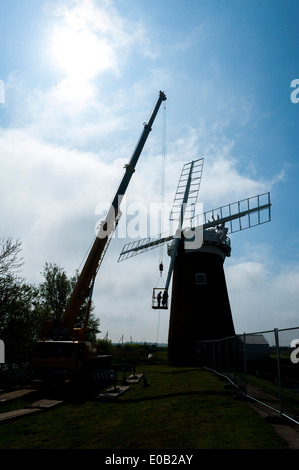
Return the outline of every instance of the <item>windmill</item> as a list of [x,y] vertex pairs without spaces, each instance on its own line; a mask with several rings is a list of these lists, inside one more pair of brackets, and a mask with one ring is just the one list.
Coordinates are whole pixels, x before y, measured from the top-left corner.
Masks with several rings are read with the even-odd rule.
[[[270,221],[271,217],[270,193],[265,193],[239,201],[196,215],[195,212],[203,168],[203,158],[184,164],[179,180],[170,216],[170,221],[177,221],[177,228],[175,233],[140,239],[125,245],[120,253],[119,262],[167,243],[170,262],[165,288],[158,290],[167,296],[170,283],[172,277],[172,288],[168,340],[168,364],[173,365],[193,365],[196,361],[196,345],[199,340],[219,339],[235,335],[235,330],[230,305],[223,266],[225,259],[231,255],[231,244],[228,235]],[[152,307],[166,309],[168,304],[157,305],[157,296],[154,288]],[[185,226],[190,221],[191,226]]]

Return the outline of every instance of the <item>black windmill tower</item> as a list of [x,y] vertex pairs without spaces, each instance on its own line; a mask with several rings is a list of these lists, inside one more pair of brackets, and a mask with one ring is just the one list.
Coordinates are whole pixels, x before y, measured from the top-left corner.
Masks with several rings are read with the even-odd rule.
[[174,234],[162,235],[141,239],[125,245],[119,257],[121,261],[167,243],[170,262],[166,283],[164,289],[154,289],[152,308],[166,309],[169,305],[157,304],[157,291],[168,294],[169,285],[172,277],[172,285],[168,342],[168,365],[195,365],[197,358],[196,346],[198,341],[221,339],[235,334],[234,326],[223,265],[225,260],[231,253],[231,244],[228,235],[270,221],[271,213],[270,193],[265,193],[239,201],[196,215],[197,201],[203,168],[203,158],[185,164],[182,170],[175,196],[170,218],[171,222],[177,222],[177,228]]

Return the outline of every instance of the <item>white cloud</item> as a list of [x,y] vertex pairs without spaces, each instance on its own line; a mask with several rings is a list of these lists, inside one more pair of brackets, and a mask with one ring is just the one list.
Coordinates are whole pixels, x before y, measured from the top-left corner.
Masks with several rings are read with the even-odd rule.
[[[253,128],[258,121],[257,100],[251,92],[238,96],[221,74],[221,63],[211,55],[202,76],[193,82],[187,68],[173,72],[173,60],[162,64],[153,61],[171,51],[178,57],[196,45],[202,47],[206,29],[202,25],[194,29],[181,40],[160,46],[143,24],[122,17],[111,0],[66,0],[49,2],[46,8],[52,24],[44,60],[48,63],[49,77],[39,86],[32,87],[28,82],[29,73],[13,71],[6,82],[6,94],[11,130],[2,130],[0,134],[0,152],[1,172],[0,181],[2,235],[13,236],[23,241],[24,274],[30,282],[38,282],[45,261],[60,263],[71,275],[79,265],[94,235],[94,227],[98,218],[94,211],[99,202],[110,202],[123,173],[123,165],[128,161],[153,100],[153,94],[166,84],[173,93],[176,110],[170,106],[167,136],[165,202],[172,203],[183,164],[197,158],[205,157],[204,169],[199,198],[207,210],[270,190],[285,178],[285,168],[266,178],[258,177],[253,162],[246,162],[246,155],[237,155],[238,131],[244,132],[244,125]],[[151,309],[151,290],[157,282],[159,254],[157,250],[120,264],[116,263],[122,244],[130,240],[114,240],[111,244],[98,276],[94,296],[102,330],[114,330],[137,339],[155,340],[158,316]],[[231,259],[226,268],[228,284],[236,327],[242,331],[288,325],[296,321],[298,299],[297,292],[299,267],[272,274],[268,264],[268,254],[264,247],[254,250],[242,244],[243,258]],[[160,201],[160,180],[161,148],[158,117],[127,193],[128,202],[147,204]],[[161,339],[167,340],[168,312],[161,319]],[[164,247],[165,269],[169,263]]]
[[[109,81],[118,78],[134,60],[136,55],[154,58],[155,52],[151,53],[150,36],[143,25],[129,20],[121,16],[111,0],[95,0],[66,0],[62,2],[48,2],[45,7],[51,25],[48,29],[43,53],[44,69],[35,71],[36,85],[29,84],[28,74],[21,70],[11,71],[6,82],[11,126],[25,129],[36,138],[72,148],[89,149],[98,144],[99,140],[113,132],[127,130],[131,112],[141,100],[147,102],[154,85],[143,87],[135,80],[125,89],[118,83],[110,92]],[[38,80],[38,72],[46,74],[48,79]],[[112,145],[116,142],[114,133]]]
[[269,270],[267,261],[252,261],[248,259],[240,261],[236,260],[225,269],[228,288],[234,321],[237,333],[248,332],[273,330],[275,328],[289,328],[298,326],[299,280],[299,266],[287,267],[282,267],[281,271]]
[[199,46],[200,39],[202,38],[204,33],[205,33],[205,27],[204,23],[202,23],[198,26],[196,26],[181,39],[177,40],[174,44],[168,44],[170,51],[175,53],[178,51],[185,52],[191,49]]
[[258,289],[261,286],[265,287],[268,281],[266,268],[264,264],[252,261],[245,261],[229,267],[228,270],[230,278],[230,288],[236,293],[244,291],[244,286],[246,286],[246,290],[250,290],[250,291]]
[[[2,233],[20,238],[28,251],[26,257],[30,266],[30,256],[37,251],[41,266],[47,261],[68,259],[64,254],[64,248],[76,253],[81,248],[82,252],[80,259],[74,260],[71,256],[69,266],[74,270],[83,256],[82,241],[85,253],[88,244],[94,235],[94,228],[96,221],[95,208],[99,198],[112,196],[111,189],[119,177],[119,170],[116,166],[102,163],[91,153],[65,149],[61,147],[53,146],[34,139],[23,131],[1,131],[0,137],[1,171],[2,227]],[[28,277],[33,273],[27,272]]]
[[[124,142],[122,148],[112,149],[105,143],[105,129],[100,136],[104,141],[100,153],[86,152],[48,143],[29,130],[2,130],[0,137],[2,207],[1,212],[2,226],[7,235],[19,237],[23,241],[24,275],[32,282],[40,282],[40,274],[46,261],[58,263],[71,274],[78,268],[94,236],[94,228],[98,218],[95,211],[98,202],[110,202],[123,173],[123,164],[127,163],[136,142]],[[157,250],[120,264],[116,262],[123,244],[131,240],[113,240],[97,278],[94,296],[96,312],[101,318],[101,330],[121,331],[128,341],[130,335],[139,340],[144,336],[148,341],[155,339],[158,319],[151,309],[151,290],[156,284],[158,272],[159,254]],[[234,157],[234,141],[215,135],[212,140],[203,126],[190,129],[170,144],[166,157],[166,168],[165,201],[171,204],[183,164],[205,153],[209,156],[205,161],[199,200],[205,202],[204,210],[260,193],[267,189],[268,183],[241,173],[238,159]],[[291,323],[294,314],[293,303],[266,302],[266,296],[273,290],[266,267],[266,260],[260,261],[251,256],[238,261],[227,268],[229,290],[237,329],[247,330],[258,329],[264,314],[268,328],[272,328],[268,319],[276,312],[273,321],[280,316],[284,307]],[[136,202],[146,204],[160,201],[160,169],[161,159],[158,133],[155,127],[141,158],[127,194],[128,203]],[[169,311],[161,317],[160,336],[161,341],[167,341]],[[168,257],[164,246],[165,268],[168,269]],[[113,135],[114,131],[108,123],[107,133]],[[112,117],[118,104],[114,104],[110,112]],[[88,135],[88,124],[81,132]],[[285,297],[286,291],[276,289],[275,293],[281,292]],[[253,312],[257,314],[257,322],[253,321]],[[109,155],[109,162],[100,155]]]
[[59,66],[68,79],[75,81],[90,80],[103,73],[109,71],[118,74],[124,62],[133,51],[154,58],[156,55],[152,50],[147,32],[142,24],[130,22],[119,14],[112,1],[106,0],[97,1],[91,0],[78,1],[74,0],[59,4],[54,11],[55,19],[49,49],[54,64]]

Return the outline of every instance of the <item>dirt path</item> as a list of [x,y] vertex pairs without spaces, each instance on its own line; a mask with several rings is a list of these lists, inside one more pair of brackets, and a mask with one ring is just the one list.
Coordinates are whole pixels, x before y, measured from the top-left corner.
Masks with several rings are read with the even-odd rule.
[[286,441],[290,449],[299,449],[299,426],[294,424],[294,425],[286,419],[282,418],[277,414],[271,412],[265,407],[259,404],[254,403],[250,401],[250,406],[263,418],[267,420],[273,427],[279,436]]
[[[299,426],[294,423],[286,418],[280,416],[279,413],[255,401],[248,398],[248,401],[251,407],[263,418],[272,425],[276,432],[280,437],[286,441],[290,449],[299,449]],[[247,386],[247,394],[252,396],[262,401],[265,400],[265,394],[260,390],[256,387],[249,384]],[[273,397],[267,397],[271,399]]]

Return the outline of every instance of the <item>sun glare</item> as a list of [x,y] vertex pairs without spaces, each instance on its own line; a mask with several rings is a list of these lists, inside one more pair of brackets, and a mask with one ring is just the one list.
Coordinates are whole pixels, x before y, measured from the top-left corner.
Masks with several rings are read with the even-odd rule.
[[70,27],[61,27],[54,32],[52,40],[51,53],[53,59],[56,64],[62,71],[65,75],[65,78],[80,82],[93,79],[97,74],[111,69],[115,69],[115,60],[113,48],[108,43],[106,39],[101,39],[93,32],[86,29],[78,29]]

